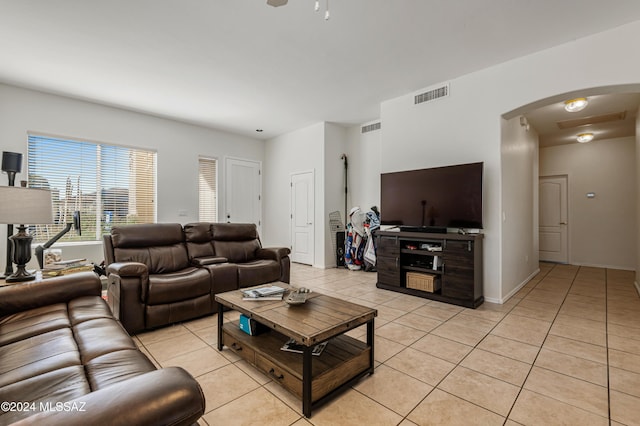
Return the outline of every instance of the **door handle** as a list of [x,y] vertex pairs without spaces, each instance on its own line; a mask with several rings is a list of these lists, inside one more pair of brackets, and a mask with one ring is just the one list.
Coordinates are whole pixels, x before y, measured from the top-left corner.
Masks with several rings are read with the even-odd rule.
[[307,225],[312,225],[312,222],[308,222]]
[[561,222],[558,224],[563,225],[567,225],[567,222]]

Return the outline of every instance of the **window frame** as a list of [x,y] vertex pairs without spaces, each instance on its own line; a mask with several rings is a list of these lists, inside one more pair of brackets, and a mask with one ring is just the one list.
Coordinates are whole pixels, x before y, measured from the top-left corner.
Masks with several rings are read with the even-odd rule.
[[[214,223],[219,221],[219,201],[220,197],[219,184],[219,168],[220,162],[217,157],[202,155],[198,155],[198,218],[199,222],[210,222]],[[214,163],[214,184],[215,188],[212,195],[209,196],[214,199],[213,213],[213,217],[203,217],[202,176],[202,166],[207,163]]]
[[[105,188],[107,182],[111,179],[120,183],[117,172],[102,172],[103,166],[111,163],[119,165],[117,157],[126,155],[130,171],[132,162],[138,161],[136,154],[150,156],[150,161],[143,161],[143,166],[151,167],[142,173],[143,177],[138,186],[148,191],[151,201],[141,205],[147,212],[144,217],[150,217],[152,221],[144,220],[132,223],[157,223],[158,199],[157,189],[158,179],[157,171],[158,159],[157,149],[118,144],[84,138],[54,135],[42,132],[28,131],[27,136],[27,174],[30,186],[35,185],[33,177],[45,167],[32,157],[39,150],[44,151],[47,147],[37,146],[39,138],[44,143],[55,145],[56,141],[78,145],[78,149],[95,146],[95,153],[91,153],[95,162],[95,174],[89,178],[91,191],[95,191],[94,200],[86,203],[90,207],[86,210],[82,198],[86,197],[86,184],[82,185],[85,189],[81,190],[79,180],[76,189],[76,199],[80,199],[80,210],[84,217],[81,223],[91,231],[83,229],[82,237],[77,237],[75,231],[71,231],[56,244],[81,245],[101,242],[103,234],[110,231],[111,227],[106,220],[103,192],[116,187]],[[34,234],[34,243],[43,243],[65,227],[65,223],[61,222],[49,225],[39,225],[32,227]],[[60,196],[58,200],[53,199],[53,195],[64,191],[56,185],[51,187],[54,215],[68,215],[65,222],[70,223],[69,217],[76,208],[64,208],[56,203],[67,199]],[[64,178],[64,171],[57,169],[51,173],[43,176],[49,185],[51,180]],[[81,165],[76,169],[72,169],[72,173],[67,176],[68,181],[72,176],[85,176],[86,166]],[[131,192],[130,174],[127,174],[126,188],[128,197]],[[64,147],[50,148],[57,155],[63,155]],[[127,218],[130,214],[130,198],[126,201]],[[109,155],[102,155],[105,150],[110,151]],[[87,215],[92,218],[89,223],[85,218]],[[114,159],[107,159],[110,154]],[[90,179],[95,179],[95,183]],[[86,225],[91,222],[91,226]]]

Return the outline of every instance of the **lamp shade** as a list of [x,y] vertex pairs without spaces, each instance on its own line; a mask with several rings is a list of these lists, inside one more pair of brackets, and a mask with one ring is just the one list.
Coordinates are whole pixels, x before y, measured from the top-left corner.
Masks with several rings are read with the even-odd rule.
[[41,189],[17,187],[5,186],[0,186],[0,223],[9,224],[26,224],[30,225],[39,224],[49,224],[53,223],[53,218],[51,192],[49,190]]

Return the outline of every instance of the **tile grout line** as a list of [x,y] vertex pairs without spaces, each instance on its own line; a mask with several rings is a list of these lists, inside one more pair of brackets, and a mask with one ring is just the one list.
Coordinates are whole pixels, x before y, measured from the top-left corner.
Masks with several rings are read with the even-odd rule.
[[609,424],[610,426],[612,421],[611,416],[611,390],[610,375],[609,352],[609,335],[608,331],[609,319],[609,311],[608,307],[609,303],[608,297],[609,293],[608,288],[608,268],[605,268],[605,344],[607,367],[607,407]]
[[[510,416],[516,403],[522,392],[525,388],[525,385],[531,373],[546,341],[550,331],[554,324],[564,304],[577,275],[580,269],[579,266],[564,297],[561,304],[560,304],[556,313],[546,334],[543,340],[540,345],[535,357],[532,361],[531,366],[529,370],[511,407],[506,417],[505,422],[509,420],[509,416]],[[533,288],[534,289],[546,278],[547,278],[553,269],[555,269],[557,265],[554,265]],[[543,395],[544,396],[555,400],[556,399]],[[517,306],[524,298],[516,305]]]
[[[405,416],[403,420],[411,421],[408,418],[408,416],[419,407],[422,402],[436,389],[440,391],[448,394],[456,398],[460,399],[477,407],[495,414],[501,417],[503,417],[502,415],[493,411],[474,402],[470,401],[439,388],[438,387],[457,367],[468,368],[460,364],[469,356],[469,354],[475,349],[479,349],[478,346],[506,317],[518,304],[519,302],[512,307],[508,310],[501,320],[496,323],[485,335],[482,339],[476,343],[468,353],[462,357],[449,372],[435,385],[434,385],[432,390],[414,406],[414,408]],[[452,319],[465,312],[463,308],[463,310],[459,311],[438,326],[433,329],[436,329],[443,325]],[[444,339],[461,344],[465,345],[465,344],[451,339],[436,335],[434,335]],[[503,418],[505,418],[505,424],[508,419],[508,415]],[[497,380],[501,380],[488,375],[486,376],[493,378]],[[402,350],[405,350],[411,346],[408,346]],[[431,334],[432,330],[425,335]],[[479,372],[477,373],[486,375],[487,374]],[[435,357],[441,359],[443,358]],[[510,359],[512,358],[506,357]],[[515,405],[515,399],[514,402]]]

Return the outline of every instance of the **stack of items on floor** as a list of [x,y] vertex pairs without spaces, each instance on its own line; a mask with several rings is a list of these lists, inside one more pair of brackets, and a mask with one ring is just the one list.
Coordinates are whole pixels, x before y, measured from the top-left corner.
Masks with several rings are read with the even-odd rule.
[[358,207],[352,208],[349,215],[350,221],[347,225],[347,237],[345,240],[345,266],[351,270],[356,270],[375,271],[376,261],[376,257],[375,238],[372,237],[372,233],[380,227],[380,214],[376,206],[373,206],[369,212],[365,213]]

